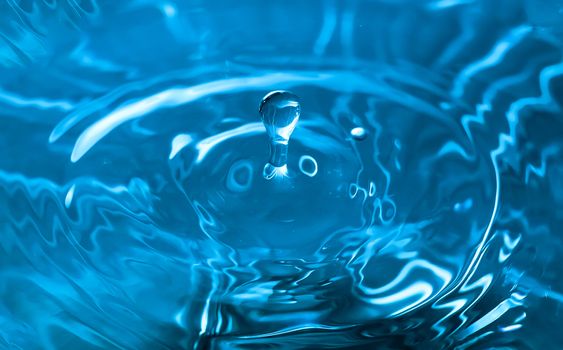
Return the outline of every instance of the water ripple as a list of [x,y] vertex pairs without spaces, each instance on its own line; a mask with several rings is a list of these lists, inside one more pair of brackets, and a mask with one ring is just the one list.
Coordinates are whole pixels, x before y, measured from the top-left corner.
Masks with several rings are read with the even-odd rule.
[[[560,273],[561,240],[563,155],[561,12],[556,0],[487,1],[481,0],[368,1],[277,4],[236,4],[138,0],[125,4],[94,1],[8,1],[0,5],[0,150],[0,230],[0,348],[213,349],[374,349],[558,348],[563,339],[557,327],[563,295]],[[290,88],[302,101],[300,121],[292,135],[286,165],[268,180],[261,174],[268,159],[268,137],[257,111],[258,102],[268,91]]]

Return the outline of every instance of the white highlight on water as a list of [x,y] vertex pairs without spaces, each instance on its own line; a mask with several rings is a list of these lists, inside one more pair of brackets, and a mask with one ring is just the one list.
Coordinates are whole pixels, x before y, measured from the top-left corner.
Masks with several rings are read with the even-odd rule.
[[190,144],[193,140],[192,136],[188,134],[180,134],[176,136],[175,136],[173,140],[172,139],[171,151],[169,157],[169,159],[173,159],[178,153],[180,151],[185,147]]

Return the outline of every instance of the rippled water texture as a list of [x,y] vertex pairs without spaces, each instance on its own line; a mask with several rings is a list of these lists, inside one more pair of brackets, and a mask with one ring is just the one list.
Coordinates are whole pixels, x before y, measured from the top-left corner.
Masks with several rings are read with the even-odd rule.
[[[563,349],[563,281],[563,109],[563,1],[553,0],[178,1],[4,0],[0,4],[0,343],[1,349]],[[290,90],[300,119],[288,143],[287,164],[269,153],[276,136],[264,127],[258,109],[263,96],[274,90]]]

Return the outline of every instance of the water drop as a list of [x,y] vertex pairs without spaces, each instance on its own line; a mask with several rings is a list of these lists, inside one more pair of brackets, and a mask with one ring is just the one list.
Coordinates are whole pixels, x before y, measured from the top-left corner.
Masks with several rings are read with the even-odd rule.
[[287,161],[288,145],[289,139],[299,119],[301,107],[298,96],[288,91],[273,91],[266,95],[262,100],[259,107],[259,112],[267,132],[269,138],[270,154],[269,161],[264,170],[264,176],[268,179],[281,172],[281,169],[271,169],[286,167]]
[[356,140],[363,140],[367,137],[367,133],[365,129],[361,127],[354,127],[350,132],[351,136]]

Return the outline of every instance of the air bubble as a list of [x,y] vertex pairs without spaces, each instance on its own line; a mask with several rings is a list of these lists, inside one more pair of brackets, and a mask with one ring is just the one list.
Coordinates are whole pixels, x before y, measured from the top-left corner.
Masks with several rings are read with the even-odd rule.
[[313,177],[317,174],[318,170],[318,166],[316,160],[312,157],[308,155],[304,155],[300,158],[299,163],[299,167],[302,173],[310,177]]

